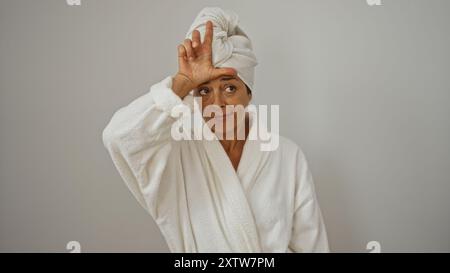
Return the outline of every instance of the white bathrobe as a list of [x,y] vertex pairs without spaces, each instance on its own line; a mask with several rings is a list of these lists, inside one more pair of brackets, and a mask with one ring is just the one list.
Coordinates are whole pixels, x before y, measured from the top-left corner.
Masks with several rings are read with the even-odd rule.
[[103,132],[103,142],[122,178],[138,201],[149,213],[157,223],[172,252],[329,252],[326,231],[314,189],[313,181],[304,154],[296,144],[281,136],[278,149],[274,151],[261,151],[259,140],[247,140],[236,172],[229,158],[218,140],[174,140],[171,136],[171,128],[176,119],[171,113],[172,108],[184,103],[172,90],[172,75],[168,77],[151,87],[150,91],[116,112]]

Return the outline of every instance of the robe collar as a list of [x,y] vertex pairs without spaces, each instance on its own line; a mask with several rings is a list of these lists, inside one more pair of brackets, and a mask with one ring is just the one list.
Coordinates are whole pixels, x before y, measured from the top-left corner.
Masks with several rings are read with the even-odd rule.
[[[226,203],[228,215],[227,219],[231,222],[226,225],[232,230],[227,234],[232,234],[234,238],[226,238],[234,242],[232,245],[234,252],[262,252],[255,220],[244,186],[241,182],[241,177],[254,164],[258,164],[264,154],[260,149],[260,140],[257,138],[256,140],[246,139],[238,168],[235,170],[229,158],[217,137],[209,128],[204,121],[198,107],[194,114],[194,119],[198,119],[195,124],[202,124],[202,127],[207,131],[215,136],[212,140],[203,139],[201,142],[205,150],[210,163],[218,180],[217,183],[221,183],[221,187],[224,191]],[[255,122],[254,113],[249,112],[249,122],[250,126],[249,135],[257,130],[257,122]]]

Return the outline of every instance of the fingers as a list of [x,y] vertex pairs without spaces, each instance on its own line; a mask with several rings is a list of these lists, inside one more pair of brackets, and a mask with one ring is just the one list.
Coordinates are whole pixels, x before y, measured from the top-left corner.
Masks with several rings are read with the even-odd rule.
[[178,48],[178,59],[180,59],[180,58],[184,60],[185,61],[187,61],[186,50],[184,47],[184,45],[178,45],[177,50]]
[[184,45],[178,45],[178,64],[180,69],[185,67],[187,63],[187,59],[186,50],[184,47]]
[[192,46],[194,49],[198,47],[201,43],[200,36],[200,32],[198,30],[194,30],[192,33]]
[[212,44],[213,36],[213,23],[211,21],[207,21],[206,26],[204,42],[205,45],[210,45]]
[[212,73],[212,78],[217,78],[221,76],[235,76],[237,75],[237,71],[233,68],[215,68]]
[[189,61],[191,61],[195,59],[195,53],[192,47],[192,41],[189,39],[185,39],[183,43],[183,44],[185,48],[187,57]]

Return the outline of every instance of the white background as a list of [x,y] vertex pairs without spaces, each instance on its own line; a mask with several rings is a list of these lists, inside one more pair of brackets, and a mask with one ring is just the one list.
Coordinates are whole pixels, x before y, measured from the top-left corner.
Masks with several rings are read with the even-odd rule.
[[218,6],[236,11],[241,19],[241,26],[250,35],[258,61],[254,90],[254,104],[280,104],[281,133],[299,143],[309,161],[328,232],[331,250],[364,252],[368,241],[379,241],[383,251],[450,251],[450,38],[450,1],[383,0],[381,6],[368,6],[365,0],[253,1],[157,1],[81,0],[81,6],[68,6],[64,0],[0,0],[0,251],[65,251],[66,242],[74,240],[79,241],[83,251],[169,251],[156,225],[126,188],[102,144],[101,133],[115,110],[148,91],[151,85],[176,72],[177,48],[198,12],[205,6]]

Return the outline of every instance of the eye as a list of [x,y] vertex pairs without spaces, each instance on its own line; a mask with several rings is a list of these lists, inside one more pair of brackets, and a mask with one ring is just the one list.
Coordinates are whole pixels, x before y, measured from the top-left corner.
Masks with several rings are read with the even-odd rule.
[[197,90],[197,91],[200,96],[204,96],[208,94],[209,93],[209,89],[204,87],[205,88],[201,88]]
[[237,88],[233,85],[230,85],[226,87],[225,91],[228,93],[233,93],[235,92]]

